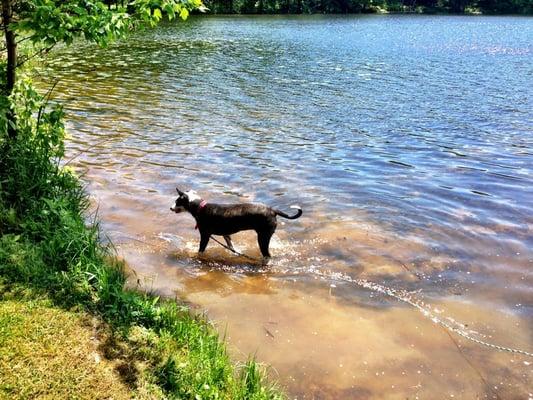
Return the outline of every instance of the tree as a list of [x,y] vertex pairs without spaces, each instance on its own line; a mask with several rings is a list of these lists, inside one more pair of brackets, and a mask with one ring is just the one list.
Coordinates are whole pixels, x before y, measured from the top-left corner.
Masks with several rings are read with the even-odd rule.
[[[103,46],[115,39],[123,36],[136,27],[142,24],[154,26],[165,16],[170,20],[179,17],[186,20],[191,10],[203,8],[201,0],[135,0],[128,2],[121,0],[1,0],[1,24],[4,31],[4,45],[0,52],[0,61],[5,64],[4,69],[0,71],[2,86],[3,126],[0,131],[7,132],[9,137],[13,139],[17,134],[17,122],[11,98],[16,84],[16,69],[35,56],[49,51],[59,43],[71,44],[75,38],[80,37]],[[20,41],[30,41],[33,45],[33,53],[19,58],[17,48]]]
[[479,0],[478,3],[479,8],[484,12],[493,14],[510,13],[530,14],[533,13],[533,2],[530,0]]
[[464,13],[466,7],[469,3],[469,0],[449,0],[450,11],[453,13]]
[[[15,35],[10,26],[12,21],[12,0],[2,0],[2,25],[4,29],[5,41],[5,50],[7,53],[7,61],[5,69],[5,76],[3,88],[3,95],[7,97],[12,93],[16,77],[16,69],[17,59]],[[17,134],[13,123],[8,123],[14,121],[14,114],[8,103],[2,102],[9,107],[7,107],[5,118],[7,122],[7,131],[10,138],[12,138]]]

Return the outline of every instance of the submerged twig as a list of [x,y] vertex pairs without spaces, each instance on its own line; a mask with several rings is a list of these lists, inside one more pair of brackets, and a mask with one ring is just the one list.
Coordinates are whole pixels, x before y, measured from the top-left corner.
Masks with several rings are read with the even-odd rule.
[[264,329],[268,336],[270,336],[273,340],[275,337],[264,325],[263,327]]
[[[449,330],[442,326],[441,327],[446,333],[457,349],[459,353],[461,356],[469,366],[473,369],[487,389],[488,388],[490,387],[489,384],[483,376],[479,370],[469,359],[464,353],[461,347],[453,337],[449,331]],[[494,396],[495,395],[497,400],[500,400],[500,398],[496,392],[494,392]]]
[[[64,166],[68,166],[71,162],[85,152],[87,150],[83,149],[85,150],[80,150],[80,151],[70,158],[65,162]],[[108,137],[98,142],[92,146],[90,147],[97,147],[109,141],[113,140],[113,137]]]
[[423,279],[415,272],[414,272],[403,263],[404,262],[398,261],[403,268],[408,272],[413,275],[420,281]]

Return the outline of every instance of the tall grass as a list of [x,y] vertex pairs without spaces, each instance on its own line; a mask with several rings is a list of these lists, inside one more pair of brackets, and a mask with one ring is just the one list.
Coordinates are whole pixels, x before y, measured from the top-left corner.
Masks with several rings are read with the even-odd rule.
[[225,346],[207,321],[190,313],[188,309],[172,301],[163,301],[156,297],[123,288],[126,278],[123,266],[99,240],[99,229],[96,223],[88,224],[85,217],[89,203],[79,179],[70,171],[60,166],[64,152],[64,139],[63,110],[58,106],[47,109],[46,100],[35,91],[28,80],[21,79],[13,98],[17,117],[17,138],[8,138],[4,123],[0,136],[0,284],[12,290],[28,287],[34,295],[46,296],[62,307],[77,308],[97,314],[132,344],[136,357],[149,365],[148,372],[169,398],[196,399],[280,399],[285,397],[271,385],[265,384],[264,372],[252,360],[239,368],[231,363]]

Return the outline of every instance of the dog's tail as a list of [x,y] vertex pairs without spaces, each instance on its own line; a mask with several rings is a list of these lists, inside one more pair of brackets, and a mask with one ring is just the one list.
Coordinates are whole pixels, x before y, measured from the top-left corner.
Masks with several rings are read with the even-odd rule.
[[283,212],[276,209],[273,210],[276,214],[282,217],[289,219],[295,219],[299,218],[302,214],[303,213],[301,207],[300,207],[296,205],[293,205],[289,207],[292,208],[297,209],[297,213],[296,214],[292,216],[288,215]]

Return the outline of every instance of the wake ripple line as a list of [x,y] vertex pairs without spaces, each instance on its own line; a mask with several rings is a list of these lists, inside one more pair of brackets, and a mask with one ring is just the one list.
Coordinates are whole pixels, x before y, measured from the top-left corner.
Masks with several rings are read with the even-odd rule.
[[[465,325],[453,320],[453,324],[440,318],[432,311],[421,300],[414,298],[412,293],[404,290],[400,290],[392,288],[364,279],[355,279],[345,274],[338,272],[326,272],[320,271],[315,268],[307,269],[301,268],[296,270],[297,274],[301,272],[338,282],[348,282],[369,290],[383,294],[410,305],[420,311],[424,317],[428,318],[433,322],[458,335],[470,341],[486,347],[500,351],[524,355],[533,358],[533,353],[523,350],[494,344],[474,337],[467,333]],[[276,271],[284,274],[295,273],[293,269],[292,271]]]

